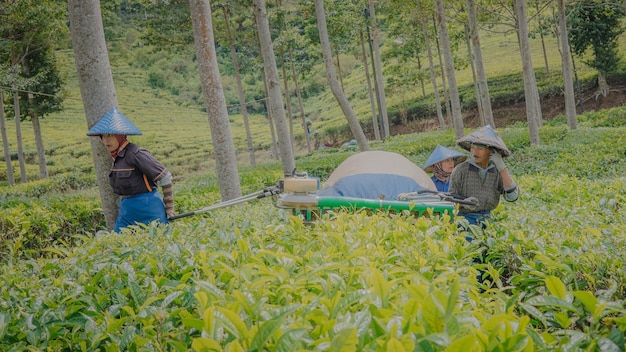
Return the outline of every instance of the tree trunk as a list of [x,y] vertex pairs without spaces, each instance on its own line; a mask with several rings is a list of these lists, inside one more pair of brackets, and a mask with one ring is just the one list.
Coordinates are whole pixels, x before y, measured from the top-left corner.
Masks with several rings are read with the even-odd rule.
[[42,179],[48,178],[48,174],[46,162],[45,151],[41,130],[40,121],[36,112],[31,118],[36,145],[37,154],[38,158],[39,169],[40,173],[39,174],[39,178]]
[[474,57],[476,66],[476,70],[480,95],[480,101],[482,108],[485,122],[495,128],[495,123],[491,103],[490,96],[486,74],[482,57],[482,50],[480,46],[480,41],[478,31],[478,25],[476,15],[476,6],[474,0],[467,0],[468,13],[469,19],[470,34],[472,43]]
[[[84,108],[89,129],[110,109],[118,105],[106,45],[99,0],[68,0],[68,9],[71,35],[78,78]],[[90,140],[96,175],[106,223],[108,229],[113,229],[118,211],[118,198],[109,184],[108,176],[111,166],[111,157],[105,146],[98,137],[91,137]]]
[[455,131],[455,135],[457,139],[463,137],[464,133],[464,129],[459,96],[451,48],[447,30],[447,28],[445,12],[442,0],[435,0],[435,8],[439,29],[439,33],[445,61],[446,74],[448,78],[450,98]]
[[[424,80],[421,74],[419,76],[419,80],[422,93],[422,97],[426,97],[425,85]],[[417,64],[418,72],[422,72],[423,67],[420,56],[417,56]]]
[[0,134],[2,138],[3,144],[3,148],[4,156],[7,172],[7,181],[9,186],[15,186],[15,181],[12,167],[10,151],[9,147],[8,138],[6,130],[6,122],[4,110],[4,98],[2,89],[0,89]]
[[306,122],[306,118],[303,105],[303,101],[298,81],[298,76],[295,67],[295,65],[292,53],[292,49],[290,47],[289,52],[289,56],[292,74],[293,77],[296,94],[298,101],[301,119],[301,122],[303,127],[306,140],[307,150],[310,153],[312,150],[310,134],[307,127]]
[[525,0],[515,0],[515,6],[518,23],[518,36],[522,61],[522,66],[523,72],[525,93],[526,111],[529,129],[531,145],[539,145],[540,141],[537,121],[541,119],[541,116],[535,116],[540,109],[537,105],[539,104],[536,98],[539,95],[535,95],[536,87],[535,75],[533,68],[529,44],[528,35]]
[[250,158],[250,162],[252,166],[256,165],[254,145],[250,128],[246,101],[241,78],[235,43],[230,26],[230,21],[227,7],[223,7],[223,14],[225,22],[226,33],[229,41],[231,56],[233,63],[235,77],[237,84],[237,88],[240,104],[241,112],[246,133],[247,148],[248,148]]
[[[443,62],[443,55],[442,51],[440,47],[440,41],[438,36],[436,34],[435,39],[437,50],[438,59],[440,67],[442,83],[443,101],[445,105],[446,120],[454,125],[454,121],[452,119],[451,114],[451,110],[450,101],[448,93],[448,87],[445,70],[445,66]],[[435,30],[436,32],[437,24],[436,20],[433,16],[433,21]]]
[[266,5],[264,0],[253,0],[254,10],[264,65],[270,101],[271,109],[278,137],[279,149],[284,175],[287,176],[292,175],[295,169],[295,161],[290,140],[289,132],[287,126],[278,73],[267,16]]
[[17,151],[19,167],[20,167],[21,183],[27,183],[27,174],[24,155],[21,128],[21,118],[19,96],[17,89],[14,92],[14,110],[16,131]]
[[[376,69],[375,60],[373,60],[374,55],[374,51],[371,38],[369,27],[367,27],[367,34],[370,57],[372,58],[371,62],[373,75],[372,75],[374,83],[374,93],[376,101],[378,112],[377,125],[379,129],[383,129],[382,118],[382,111],[380,101],[380,95],[378,90],[379,86],[377,82]],[[381,138],[384,138],[384,131],[381,131]]]
[[239,180],[236,155],[230,125],[227,108],[218,67],[213,30],[211,7],[208,0],[189,0],[193,30],[195,50],[198,61],[199,74],[209,121],[216,164],[216,169],[222,202],[237,198],[242,196]]
[[287,110],[286,115],[287,120],[289,129],[290,141],[292,148],[292,152],[295,156],[295,143],[293,121],[293,117],[291,107],[290,95],[290,91],[288,83],[288,78],[286,66],[284,58],[285,58],[284,50],[281,49],[280,58],[283,77],[283,81],[285,93],[285,102]]
[[465,24],[466,39],[466,43],[468,54],[469,65],[471,69],[474,89],[477,105],[478,114],[482,125],[483,126],[487,124],[484,116],[478,81],[476,70],[475,57],[472,52],[471,41],[471,37],[469,31],[469,27]]
[[572,130],[577,129],[577,118],[575,97],[571,61],[567,29],[564,0],[558,0],[559,37],[559,41],[561,49],[562,67],[564,86],[565,111],[568,127]]
[[275,127],[273,116],[272,106],[270,103],[268,84],[264,68],[262,70],[262,74],[264,86],[264,94],[265,98],[264,101],[268,118],[268,121],[270,129],[271,141],[272,141],[270,154],[272,159],[280,159],[278,148],[278,143],[276,135]]
[[596,92],[596,98],[601,95],[604,97],[608,96],[609,91],[609,87],[608,82],[607,82],[605,73],[599,70],[598,71],[598,77],[597,75],[598,83],[598,88]]
[[339,85],[333,64],[332,54],[328,37],[328,32],[324,7],[323,0],[315,0],[315,7],[318,27],[322,51],[329,85],[343,112],[346,117],[350,128],[359,146],[361,151],[366,151],[370,150],[366,137],[353,110],[348,100]]
[[[33,111],[32,114],[31,119],[36,147],[39,169],[40,171],[39,178],[42,179],[48,178],[48,175],[46,162],[45,151],[39,118],[39,115],[37,111]],[[28,100],[32,107],[36,105],[33,93],[28,93]],[[27,64],[23,64],[22,67],[27,76],[31,76],[30,68]]]
[[362,29],[359,33],[360,33],[360,38],[363,61],[363,66],[365,71],[365,75],[366,79],[372,118],[372,125],[376,141],[377,140],[381,140],[380,132],[376,110],[376,102],[369,72],[367,57],[367,54],[365,46],[365,40]]
[[337,74],[339,81],[341,89],[345,91],[345,89],[342,76],[341,64],[340,63],[339,50],[337,50],[336,60],[337,70]]
[[379,106],[381,113],[383,128],[382,134],[383,138],[391,136],[390,128],[387,110],[384,78],[382,74],[382,64],[380,52],[379,37],[375,11],[374,0],[368,0],[369,7],[370,23],[372,30],[372,43],[374,50],[374,56],[371,58],[375,66],[376,83],[378,87],[378,92]]
[[428,31],[428,27],[423,15],[422,17],[421,15],[420,19],[424,40],[426,45],[429,63],[429,67],[430,77],[433,88],[433,93],[435,97],[437,115],[440,127],[443,130],[447,129],[446,122],[443,115],[441,101],[437,81],[437,77],[435,72],[432,52],[430,42]]
[[542,46],[542,52],[546,71],[546,75],[550,73],[550,71],[547,52],[546,49],[544,36],[542,28],[543,26],[539,12],[540,12],[539,3],[540,2],[536,2],[535,4],[537,13],[537,18],[539,30],[541,44]]

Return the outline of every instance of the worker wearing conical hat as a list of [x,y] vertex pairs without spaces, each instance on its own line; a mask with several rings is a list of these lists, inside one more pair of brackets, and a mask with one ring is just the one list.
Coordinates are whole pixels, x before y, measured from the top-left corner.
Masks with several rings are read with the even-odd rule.
[[457,145],[470,152],[471,158],[455,167],[450,177],[449,193],[465,198],[474,197],[478,199],[478,206],[472,208],[461,206],[459,210],[459,215],[465,217],[470,224],[478,224],[484,226],[486,220],[490,218],[491,211],[497,207],[502,195],[506,201],[513,202],[519,198],[519,190],[509,173],[502,158],[512,155],[501,138],[491,126],[487,125],[457,140]]
[[[114,230],[118,233],[122,228],[138,224],[147,224],[155,220],[161,223],[168,223],[168,217],[175,215],[172,179],[171,173],[148,151],[126,140],[128,135],[140,135],[141,131],[125,116],[116,108],[112,108],[88,131],[87,136],[99,136],[114,160],[109,177],[109,182],[114,192],[120,196],[120,207]],[[158,191],[159,184],[163,193],[162,199]]]
[[439,145],[438,144],[434,151],[432,152],[422,168],[426,172],[433,173],[432,179],[436,187],[439,192],[448,192],[450,176],[455,166],[467,159],[467,155],[450,148]]

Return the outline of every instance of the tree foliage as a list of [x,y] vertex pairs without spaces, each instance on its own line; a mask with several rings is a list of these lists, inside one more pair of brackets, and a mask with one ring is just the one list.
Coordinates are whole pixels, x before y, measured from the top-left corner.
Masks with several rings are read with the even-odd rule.
[[622,3],[613,3],[596,0],[592,1],[585,0],[585,1],[580,0],[573,3],[570,8],[568,19],[569,33],[570,43],[575,54],[582,55],[591,50],[592,57],[584,61],[586,64],[602,73],[610,73],[615,71],[620,59],[618,53],[618,38],[624,31],[624,27],[620,21],[625,15]]
[[[23,90],[20,94],[20,110],[23,116],[41,116],[61,109],[62,98],[58,94],[62,90],[63,80],[57,67],[54,52],[56,45],[68,32],[65,20],[65,11],[64,4],[58,1],[48,0],[27,0],[25,1],[9,1],[0,6],[0,65],[7,66],[15,66],[14,72],[19,72],[19,82],[11,82]],[[7,77],[0,77],[0,82],[7,82]],[[42,93],[33,95],[28,91]]]

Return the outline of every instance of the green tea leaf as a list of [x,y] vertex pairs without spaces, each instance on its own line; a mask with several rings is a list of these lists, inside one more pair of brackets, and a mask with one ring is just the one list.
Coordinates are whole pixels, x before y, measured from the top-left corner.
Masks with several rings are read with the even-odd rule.
[[587,291],[577,291],[573,292],[573,294],[583,305],[584,306],[586,311],[592,314],[595,310],[597,305],[598,305],[598,301],[596,297],[591,292]]
[[241,318],[237,313],[223,307],[216,307],[216,318],[219,318],[219,322],[232,334],[238,339],[246,339],[247,337],[248,330],[246,325]]
[[221,352],[222,350],[221,346],[214,340],[213,339],[205,338],[194,338],[191,346],[195,352]]
[[329,352],[355,352],[358,342],[357,333],[355,327],[346,327],[337,332],[337,334],[333,337],[330,345]]
[[567,290],[565,286],[561,280],[558,277],[554,276],[548,276],[545,280],[546,285],[551,294],[556,297],[560,299],[565,300],[567,299]]

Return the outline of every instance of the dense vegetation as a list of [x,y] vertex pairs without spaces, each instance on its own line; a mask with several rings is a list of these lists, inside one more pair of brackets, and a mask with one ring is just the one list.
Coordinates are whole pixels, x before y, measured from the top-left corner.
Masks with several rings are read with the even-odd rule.
[[[476,240],[469,244],[449,218],[415,218],[404,215],[340,214],[309,226],[263,199],[175,221],[168,227],[147,226],[116,234],[98,232],[97,196],[83,191],[61,194],[52,185],[18,186],[0,216],[3,229],[0,301],[0,349],[10,351],[31,347],[56,350],[255,350],[284,351],[298,349],[314,350],[461,351],[473,350],[530,351],[623,351],[626,328],[624,235],[626,191],[626,108],[581,114],[579,130],[569,131],[561,117],[545,124],[541,131],[543,146],[531,147],[523,123],[500,131],[514,154],[507,163],[523,192],[519,202],[503,204],[494,212],[495,220],[485,232],[473,231]],[[453,145],[451,130],[396,136],[373,147],[400,153],[421,164],[437,143]],[[218,202],[217,180],[211,175],[191,177],[177,184],[178,211],[189,211]],[[324,178],[354,150],[332,149],[297,158],[300,170]],[[278,181],[280,165],[269,163],[242,171],[242,188],[252,193]],[[63,187],[82,189],[81,179],[64,179]],[[482,285],[475,278],[480,269],[487,274]]]
[[[60,68],[68,79],[65,109],[42,120],[50,178],[37,181],[33,141],[25,139],[29,183],[0,187],[0,351],[44,350],[229,351],[282,351],[305,350],[346,351],[624,351],[626,278],[625,229],[626,177],[626,108],[580,114],[578,130],[569,130],[562,116],[545,122],[540,132],[542,145],[531,147],[524,122],[498,129],[514,155],[506,162],[522,191],[519,201],[500,205],[485,233],[472,228],[473,243],[468,244],[451,218],[416,218],[403,214],[340,214],[306,225],[287,210],[274,207],[269,197],[179,220],[168,226],[137,227],[118,234],[106,232],[97,192],[81,104],[70,50],[57,50]],[[177,212],[182,213],[219,203],[218,181],[212,171],[209,127],[198,103],[199,92],[192,55],[168,56],[141,43],[133,29],[108,25],[112,62],[120,104],[145,134],[132,139],[155,153],[174,173]],[[303,84],[308,100],[307,113],[326,139],[349,139],[345,121],[324,89],[323,75],[311,75]],[[254,168],[240,162],[241,186],[246,195],[277,183],[282,174],[280,165],[269,156],[269,132],[264,116],[255,114],[251,120],[262,162]],[[437,144],[454,146],[453,131],[436,131],[401,135],[371,143],[372,149],[398,152],[421,165]],[[499,59],[490,67],[500,74],[490,77],[494,108],[522,100],[523,88],[519,73],[501,73],[512,61]],[[331,148],[297,156],[297,169],[324,179],[345,159],[357,151],[349,148]],[[367,104],[357,61],[345,56],[344,83],[367,129]],[[432,115],[432,96],[421,98],[416,90],[404,97],[412,120]],[[557,68],[550,74],[536,71],[542,97],[558,95],[562,85]],[[240,156],[245,159],[244,140],[239,114],[233,113],[231,121]],[[465,108],[474,106],[472,85],[462,82],[461,95]],[[513,46],[497,37],[483,44],[510,54]],[[400,123],[400,94],[390,94],[393,121]],[[584,67],[578,72],[585,88],[595,85],[595,75]],[[615,74],[611,83],[622,82],[622,75]],[[479,272],[486,276],[481,284],[475,279]],[[232,104],[237,98],[226,92]],[[26,125],[24,136],[33,134]]]

